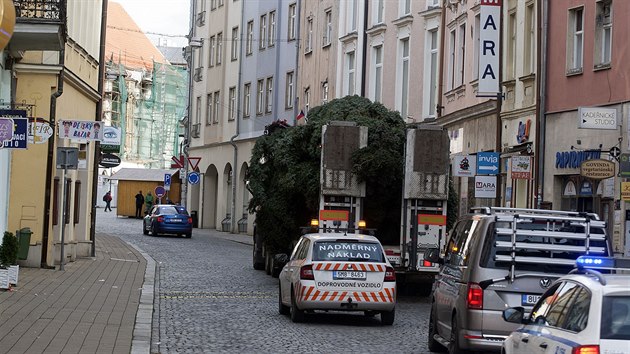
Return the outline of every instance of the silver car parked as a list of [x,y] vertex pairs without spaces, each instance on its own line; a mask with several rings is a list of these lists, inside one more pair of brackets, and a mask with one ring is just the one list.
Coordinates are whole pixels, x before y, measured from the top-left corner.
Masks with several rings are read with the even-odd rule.
[[507,323],[502,319],[502,311],[509,307],[523,306],[528,313],[545,290],[557,279],[570,272],[578,257],[587,254],[602,256],[611,254],[606,233],[606,225],[596,214],[532,209],[498,208],[477,208],[458,221],[451,231],[443,259],[436,250],[431,250],[424,258],[429,261],[440,263],[441,268],[434,284],[428,336],[429,349],[433,351],[448,349],[450,353],[463,353],[469,350],[477,350],[485,352],[500,351],[502,342],[519,325]]

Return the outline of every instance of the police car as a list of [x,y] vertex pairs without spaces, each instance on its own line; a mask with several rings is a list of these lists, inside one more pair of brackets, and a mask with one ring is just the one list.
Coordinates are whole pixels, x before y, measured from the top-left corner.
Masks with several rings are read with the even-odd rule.
[[630,274],[604,274],[592,268],[604,269],[609,272],[622,269],[630,269],[630,260],[598,257],[580,256],[576,262],[577,268],[569,274],[557,280],[542,296],[532,310],[531,315],[525,318],[523,307],[508,308],[503,313],[503,318],[509,322],[525,324],[506,338],[501,351],[506,354],[519,353],[590,354],[613,354],[630,353]]
[[373,236],[360,234],[348,234],[339,232],[327,233],[323,232],[303,235],[299,240],[279,276],[279,312],[284,315],[290,315],[292,322],[300,322],[304,320],[305,313],[317,310],[354,311],[364,311],[366,315],[380,314],[382,323],[389,326],[394,322],[396,299],[396,281],[394,269],[389,262],[378,239]]

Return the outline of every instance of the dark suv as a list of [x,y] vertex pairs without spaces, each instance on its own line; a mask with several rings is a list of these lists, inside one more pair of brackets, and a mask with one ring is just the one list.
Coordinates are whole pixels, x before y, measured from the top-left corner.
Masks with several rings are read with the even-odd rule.
[[426,260],[441,263],[441,268],[434,284],[429,329],[429,347],[433,352],[448,348],[450,353],[461,353],[467,350],[499,351],[504,340],[518,325],[503,322],[502,311],[509,307],[522,306],[529,312],[540,296],[556,279],[570,272],[579,256],[587,254],[605,256],[610,254],[605,222],[600,220],[596,214],[532,209],[500,208],[477,208],[457,222],[451,231],[443,259],[439,256],[438,249],[427,253]]

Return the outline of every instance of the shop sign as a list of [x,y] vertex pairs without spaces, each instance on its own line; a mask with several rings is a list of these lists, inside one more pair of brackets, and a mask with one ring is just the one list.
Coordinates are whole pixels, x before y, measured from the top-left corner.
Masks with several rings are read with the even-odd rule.
[[575,183],[572,181],[568,181],[565,186],[563,193],[563,196],[576,196],[577,194]]
[[620,173],[621,177],[630,177],[630,154],[626,153],[622,153],[619,160],[620,164],[619,166],[620,168]]
[[630,201],[630,182],[621,182],[621,199],[624,201]]
[[596,159],[600,159],[601,155],[601,150],[589,150],[579,151],[573,150],[571,151],[557,152],[556,155],[555,167],[560,169],[569,168],[579,168],[582,162],[586,160]]
[[513,156],[511,159],[511,175],[512,179],[531,179],[531,156]]
[[490,198],[488,199],[496,198],[497,180],[497,176],[475,176],[475,198]]
[[580,195],[591,195],[593,194],[593,190],[592,183],[588,181],[583,181],[581,185],[580,191]]
[[579,107],[578,110],[579,124],[579,128],[586,129],[616,130],[618,128],[617,121],[617,110],[615,109],[596,107]]
[[499,29],[501,18],[502,0],[481,0],[480,13],[480,20],[481,26],[479,42],[479,71],[480,75],[478,89],[479,95],[487,94],[496,94],[500,92],[499,81],[500,30]]
[[593,160],[587,160],[582,162],[580,166],[580,174],[581,176],[593,179],[604,179],[614,177],[615,173],[615,163],[611,161],[599,159]]
[[527,142],[529,139],[531,124],[531,119],[527,119],[525,122],[521,121],[520,120],[518,130],[517,137],[517,141],[519,144]]
[[472,155],[461,155],[453,157],[453,175],[459,177],[474,177],[476,169],[476,157]]

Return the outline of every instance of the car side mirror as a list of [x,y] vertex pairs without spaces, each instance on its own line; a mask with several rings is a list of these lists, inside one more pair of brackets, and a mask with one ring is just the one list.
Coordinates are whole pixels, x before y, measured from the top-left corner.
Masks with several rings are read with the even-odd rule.
[[502,314],[503,319],[508,322],[520,324],[524,323],[524,308],[522,307],[513,307],[511,308],[505,309]]
[[438,248],[429,248],[425,254],[424,255],[424,260],[428,261],[432,263],[443,264],[444,262],[443,258],[440,257],[440,253]]
[[289,262],[289,257],[287,254],[281,253],[283,254],[278,254],[274,255],[274,261],[279,268],[281,268],[286,264]]

